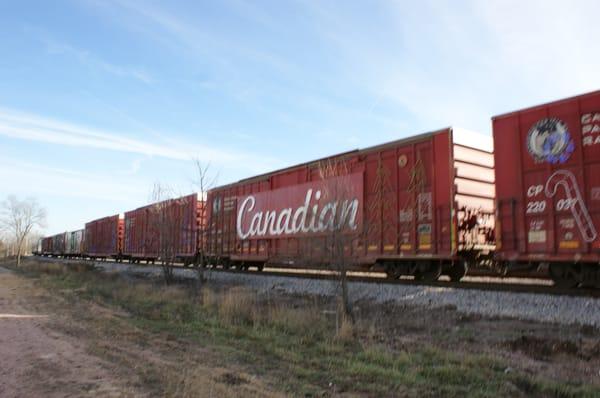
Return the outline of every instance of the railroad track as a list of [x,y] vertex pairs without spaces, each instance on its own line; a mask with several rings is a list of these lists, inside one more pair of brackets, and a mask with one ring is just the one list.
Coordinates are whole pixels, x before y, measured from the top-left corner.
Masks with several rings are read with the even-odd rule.
[[[361,283],[374,283],[394,285],[419,286],[426,286],[436,288],[478,290],[538,294],[544,294],[562,296],[587,297],[600,298],[600,289],[587,288],[565,289],[555,288],[551,279],[532,278],[528,279],[499,277],[486,277],[468,276],[459,282],[453,282],[449,280],[427,281],[417,281],[413,279],[402,279],[396,280],[388,279],[384,273],[378,272],[366,272],[348,271],[348,282]],[[281,277],[323,280],[336,280],[339,276],[333,271],[309,269],[265,267],[261,272],[255,269],[246,270],[215,268],[206,268],[210,272]],[[118,266],[142,268],[151,267],[160,271],[160,264],[137,264],[121,263],[114,260],[107,260],[103,261],[84,259],[66,259],[50,257],[35,257],[45,261],[76,262],[111,263]],[[193,269],[177,264],[173,266],[180,269]]]
[[[396,285],[419,286],[425,286],[439,288],[464,289],[524,293],[561,295],[583,297],[600,297],[600,289],[589,289],[585,288],[569,289],[561,289],[555,288],[550,280],[539,280],[534,283],[512,282],[504,281],[505,278],[494,278],[502,281],[496,282],[478,280],[483,279],[491,280],[493,278],[465,277],[461,282],[453,282],[449,280],[441,280],[428,282],[411,279],[400,279],[398,280],[388,279],[384,276],[356,276],[351,273],[348,276],[348,282],[373,283]],[[229,269],[218,269],[211,269],[211,271],[243,274],[248,272],[267,276],[273,276],[293,278],[335,280],[339,277],[333,273],[322,273],[300,272],[293,270],[270,269],[266,267],[262,272],[254,271],[245,271]]]

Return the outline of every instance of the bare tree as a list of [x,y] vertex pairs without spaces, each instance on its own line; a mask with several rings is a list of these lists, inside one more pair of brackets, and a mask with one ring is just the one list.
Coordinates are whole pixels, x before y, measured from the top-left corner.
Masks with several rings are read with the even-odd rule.
[[17,260],[17,266],[20,266],[22,254],[26,248],[26,242],[35,227],[45,227],[46,211],[38,203],[35,199],[31,198],[20,200],[15,196],[11,195],[2,204],[2,209],[0,215],[0,227],[13,237]]
[[199,214],[201,223],[198,227],[198,249],[197,258],[195,262],[198,274],[197,278],[199,282],[203,282],[205,278],[205,269],[208,264],[208,259],[206,255],[207,235],[207,218],[208,214],[206,206],[206,200],[208,191],[216,186],[218,174],[212,172],[210,163],[204,163],[199,159],[195,159],[194,162],[196,170],[196,176],[194,182],[193,182],[202,203]]
[[320,222],[324,222],[325,230],[324,236],[313,240],[320,246],[319,251],[322,251],[323,260],[336,272],[338,283],[338,314],[350,321],[354,321],[352,304],[349,298],[348,281],[348,272],[355,263],[356,256],[353,252],[361,233],[357,225],[352,224],[354,218],[359,210],[359,203],[357,198],[352,198],[355,190],[350,177],[349,166],[342,160],[330,160],[319,162],[318,170],[323,183],[321,190],[323,195],[330,204],[329,220],[323,220],[324,211],[321,213]]
[[157,252],[158,256],[163,272],[163,276],[166,284],[172,283],[174,279],[173,265],[176,260],[177,250],[177,237],[180,236],[180,232],[182,221],[181,214],[178,210],[178,199],[175,198],[174,191],[170,188],[159,183],[155,183],[151,194],[151,198],[154,203],[150,206],[150,214],[151,238],[153,245]]

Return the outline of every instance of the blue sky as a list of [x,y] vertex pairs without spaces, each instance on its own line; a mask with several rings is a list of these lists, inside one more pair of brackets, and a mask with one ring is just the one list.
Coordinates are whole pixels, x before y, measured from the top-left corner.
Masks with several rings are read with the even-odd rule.
[[490,117],[503,112],[600,88],[600,1],[563,1],[248,1],[238,0],[166,2],[108,0],[50,1],[0,1],[0,195],[35,196],[48,211],[46,234],[81,228],[85,222],[106,215],[120,213],[147,203],[153,183],[160,180],[183,194],[193,191],[193,158],[210,161],[222,184],[258,173],[359,147],[364,147],[451,125],[455,125],[490,134]]

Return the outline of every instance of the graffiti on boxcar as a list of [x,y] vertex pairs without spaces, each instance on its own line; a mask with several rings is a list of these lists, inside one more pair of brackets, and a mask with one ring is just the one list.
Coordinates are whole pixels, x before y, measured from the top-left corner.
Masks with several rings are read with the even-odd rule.
[[425,192],[417,194],[417,199],[418,219],[419,221],[426,220],[432,220],[432,196],[431,192]]
[[600,112],[594,113],[588,113],[581,116],[582,136],[582,140],[583,146],[590,146],[600,144]]
[[566,198],[557,201],[557,211],[559,211],[558,205],[563,202],[563,206],[559,210],[570,210],[574,219],[583,238],[587,242],[592,242],[597,238],[598,234],[579,188],[575,175],[571,172],[567,170],[558,170],[549,177],[546,183],[545,189],[545,193],[548,198],[554,197],[558,192],[558,188],[562,187]]
[[565,123],[557,118],[543,118],[533,125],[529,131],[527,138],[527,147],[529,152],[534,159],[538,161],[545,161],[552,164],[561,163],[565,163],[574,151],[575,146],[570,134]]

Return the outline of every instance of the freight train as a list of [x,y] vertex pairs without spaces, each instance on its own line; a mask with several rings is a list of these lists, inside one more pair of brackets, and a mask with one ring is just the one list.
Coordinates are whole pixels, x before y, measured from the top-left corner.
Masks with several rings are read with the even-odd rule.
[[444,273],[454,280],[460,280],[470,268],[488,268],[503,274],[518,272],[522,274],[545,272],[561,287],[600,286],[600,91],[524,109],[492,118],[493,138],[457,128],[447,128],[364,149],[351,151],[256,176],[212,189],[202,198],[196,194],[148,206],[88,223],[83,230],[42,239],[40,252],[44,255],[112,258],[134,262],[162,260],[166,253],[187,265],[214,266],[262,269],[266,265],[319,268],[343,265],[349,269],[382,270],[392,279],[408,275],[417,279],[434,280]]

